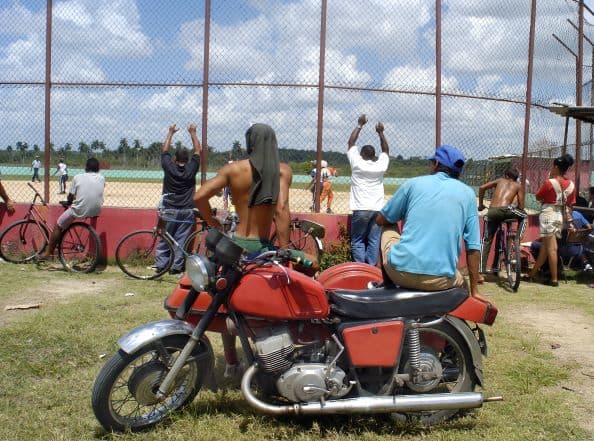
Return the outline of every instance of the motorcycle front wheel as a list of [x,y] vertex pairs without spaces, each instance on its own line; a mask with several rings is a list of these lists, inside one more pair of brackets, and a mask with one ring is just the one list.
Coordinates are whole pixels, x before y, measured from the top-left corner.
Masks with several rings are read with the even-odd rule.
[[92,395],[92,407],[96,417],[103,427],[109,432],[139,431],[148,429],[166,418],[173,412],[182,408],[193,400],[201,388],[209,369],[210,363],[201,346],[197,346],[188,361],[182,368],[169,393],[164,399],[159,400],[156,395],[158,388],[188,340],[188,336],[175,335],[163,338],[145,346],[132,354],[127,354],[121,350],[112,356],[101,370],[95,382]]

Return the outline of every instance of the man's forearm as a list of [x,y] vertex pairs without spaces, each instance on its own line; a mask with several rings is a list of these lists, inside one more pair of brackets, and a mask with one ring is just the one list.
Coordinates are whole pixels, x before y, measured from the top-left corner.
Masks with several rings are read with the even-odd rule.
[[389,147],[383,131],[379,133],[380,143],[381,148],[383,153],[389,154]]
[[348,143],[348,148],[350,148],[355,145],[360,132],[362,127],[358,125],[352,132],[349,138]]
[[200,155],[201,151],[201,145],[199,141],[195,132],[191,132],[190,135],[191,135],[191,139],[193,146],[195,155]]
[[1,182],[0,184],[0,197],[5,201],[3,202],[7,203],[11,200],[10,199],[7,194]]
[[466,253],[468,276],[469,274],[470,293],[474,296],[478,294],[479,267],[480,261],[480,250],[467,250]]
[[278,240],[278,243],[281,248],[288,246],[290,241],[290,212],[287,207],[287,209],[280,209],[275,212],[274,221],[276,229],[276,236]]

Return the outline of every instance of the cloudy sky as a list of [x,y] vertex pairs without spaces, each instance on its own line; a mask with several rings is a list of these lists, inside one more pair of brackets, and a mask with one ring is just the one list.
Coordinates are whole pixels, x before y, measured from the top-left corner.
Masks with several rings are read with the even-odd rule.
[[[434,77],[434,2],[429,0],[329,0],[326,57],[326,85],[331,86],[325,93],[323,146],[327,150],[343,150],[359,113],[368,113],[371,123],[361,136],[362,143],[378,143],[371,124],[383,120],[392,153],[408,156],[428,155],[434,147],[435,129]],[[316,148],[318,70],[320,19],[320,0],[212,0],[209,113],[208,142],[217,149],[228,149],[252,122],[267,122],[276,129],[281,147]],[[52,80],[59,83],[164,83],[201,85],[203,65],[204,2],[200,0],[67,0],[54,1]],[[442,89],[446,93],[524,100],[528,49],[529,1],[505,0],[443,0],[443,58]],[[194,121],[201,127],[202,95],[201,87],[79,87],[68,84],[52,88],[52,140],[56,145],[101,139],[114,149],[121,137],[149,142],[163,139],[167,126],[174,122],[183,127]],[[521,152],[525,109],[521,105],[469,98],[444,98],[442,106],[442,141],[460,146],[469,156],[478,157]],[[538,103],[575,102],[575,60],[553,37],[554,33],[576,52],[576,33],[566,19],[577,20],[574,0],[538,0],[533,100]],[[0,82],[43,82],[45,73],[45,0],[0,0]],[[0,149],[19,140],[43,145],[44,86],[0,85]],[[534,110],[530,141],[561,141],[563,122],[548,112]],[[592,77],[590,46],[585,44],[584,82]],[[220,83],[297,84],[305,87],[250,87]],[[586,13],[586,34],[592,35],[594,18]],[[388,92],[356,92],[347,88],[381,89]],[[178,134],[180,141],[188,143],[187,133]]]

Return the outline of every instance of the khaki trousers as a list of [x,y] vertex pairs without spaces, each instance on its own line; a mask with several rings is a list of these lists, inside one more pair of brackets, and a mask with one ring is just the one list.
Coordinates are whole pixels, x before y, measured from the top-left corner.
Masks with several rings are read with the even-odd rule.
[[389,264],[389,255],[391,247],[400,241],[400,234],[395,227],[384,227],[381,235],[380,248],[383,267],[390,278],[396,285],[407,288],[428,291],[438,291],[456,287],[466,287],[465,281],[461,273],[457,269],[454,277],[438,276],[432,275],[416,274],[397,270]]

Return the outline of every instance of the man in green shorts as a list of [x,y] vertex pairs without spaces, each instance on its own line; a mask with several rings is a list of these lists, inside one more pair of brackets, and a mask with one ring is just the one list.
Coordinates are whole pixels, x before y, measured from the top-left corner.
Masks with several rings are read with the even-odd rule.
[[[230,188],[231,195],[239,220],[233,239],[249,253],[256,253],[275,248],[270,240],[273,221],[280,248],[288,246],[290,231],[289,189],[292,181],[292,171],[289,165],[280,162],[276,137],[274,130],[266,124],[254,124],[246,131],[246,142],[248,159],[236,161],[224,165],[215,176],[204,183],[196,192],[194,200],[196,206],[209,226],[222,230],[221,222],[211,214],[210,198],[217,195],[226,187]],[[235,348],[235,336],[223,335],[223,343],[227,365],[225,371],[225,377],[237,376],[241,371]],[[311,256],[304,256],[313,262],[314,270],[319,266],[317,260]]]

